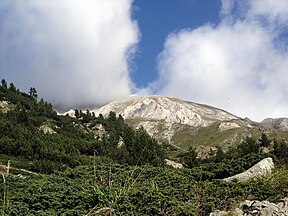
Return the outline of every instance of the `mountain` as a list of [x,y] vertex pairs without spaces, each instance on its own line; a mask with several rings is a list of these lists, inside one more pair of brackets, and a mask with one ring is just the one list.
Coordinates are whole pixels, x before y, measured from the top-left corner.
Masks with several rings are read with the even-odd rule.
[[213,107],[201,104],[181,100],[173,97],[157,96],[131,96],[131,97],[116,101],[106,105],[98,109],[92,110],[96,115],[102,114],[106,117],[111,110],[124,117],[130,125],[137,128],[142,126],[146,129],[148,133],[159,139],[165,139],[170,143],[180,148],[187,149],[190,145],[203,146],[216,146],[220,145],[227,146],[240,141],[244,135],[250,134],[249,130],[254,129],[248,122],[226,111]]
[[277,119],[270,118],[266,118],[268,119],[264,119],[260,124],[263,128],[273,130],[273,129],[275,130],[284,131],[288,131],[288,118],[275,118]]

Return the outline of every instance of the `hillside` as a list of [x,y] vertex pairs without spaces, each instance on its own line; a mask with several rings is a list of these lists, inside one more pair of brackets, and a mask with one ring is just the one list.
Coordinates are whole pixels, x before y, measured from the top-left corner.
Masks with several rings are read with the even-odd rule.
[[[278,201],[287,196],[288,186],[287,170],[288,158],[288,146],[284,136],[271,141],[263,132],[259,141],[247,136],[237,147],[232,147],[224,153],[219,146],[214,156],[204,159],[198,158],[199,152],[191,146],[185,151],[178,151],[171,150],[171,146],[156,140],[147,133],[144,128],[134,129],[126,123],[122,116],[110,111],[107,116],[99,115],[88,110],[69,112],[74,117],[58,115],[50,103],[38,98],[36,88],[31,88],[28,93],[21,92],[11,83],[9,87],[3,79],[0,92],[0,172],[2,177],[0,181],[0,209],[2,215],[187,215],[207,215],[216,209],[223,210],[233,209],[236,204],[248,199],[268,200],[272,202]],[[216,110],[206,106],[192,104],[194,108],[203,114],[195,113],[200,124],[209,124],[199,128],[199,142],[205,142],[208,136],[213,136],[213,130],[221,131],[228,131],[242,120],[224,111]],[[276,164],[274,172],[269,176],[241,183],[220,180],[248,169],[262,159],[267,157],[272,157]],[[174,169],[164,164],[164,159],[170,156],[172,151],[176,159],[185,166],[181,169]],[[180,110],[186,106],[186,102],[180,107],[176,103],[174,108]],[[204,118],[204,114],[210,115],[209,119]],[[213,117],[213,111],[217,117]],[[187,123],[191,120],[189,116]],[[233,129],[242,129],[238,127]]]
[[[77,118],[58,115],[51,104],[42,99],[38,100],[36,90],[32,87],[28,94],[21,92],[11,83],[9,88],[4,82],[0,89],[0,154],[5,154],[13,156],[21,156],[30,161],[29,166],[32,170],[47,173],[53,172],[53,170],[62,170],[67,167],[74,167],[81,164],[86,164],[91,156],[104,156],[118,162],[132,165],[141,164],[149,164],[154,165],[161,164],[164,156],[163,150],[156,140],[147,134],[145,130],[141,128],[134,130],[124,122],[123,118],[112,112],[105,118],[93,115],[88,111],[78,113]],[[125,142],[125,146],[120,144]],[[139,161],[140,154],[142,159]]]

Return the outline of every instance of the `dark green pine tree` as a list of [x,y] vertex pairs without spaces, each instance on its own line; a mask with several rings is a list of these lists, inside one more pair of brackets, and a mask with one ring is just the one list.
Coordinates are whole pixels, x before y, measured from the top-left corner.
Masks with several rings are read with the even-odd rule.
[[255,140],[251,137],[246,137],[241,143],[241,144],[237,146],[238,153],[240,156],[244,156],[251,153],[259,153],[260,148],[260,144]]
[[270,145],[271,141],[271,139],[270,141],[265,133],[262,133],[260,139],[259,137],[260,146],[267,147]]
[[2,79],[1,83],[1,87],[5,90],[7,90],[7,83],[5,79]]
[[78,109],[75,109],[75,116],[76,118],[80,118],[80,113]]
[[38,97],[37,91],[35,87],[31,87],[29,91],[29,96],[32,98],[37,99]]
[[17,90],[14,84],[12,83],[10,83],[10,85],[9,90],[13,92],[16,92]]
[[221,147],[217,147],[217,152],[215,157],[215,161],[218,162],[220,162],[225,159],[225,154]]
[[181,155],[180,157],[182,157],[183,162],[186,166],[190,168],[196,166],[199,162],[198,157],[197,159],[198,154],[196,148],[190,146],[187,152]]

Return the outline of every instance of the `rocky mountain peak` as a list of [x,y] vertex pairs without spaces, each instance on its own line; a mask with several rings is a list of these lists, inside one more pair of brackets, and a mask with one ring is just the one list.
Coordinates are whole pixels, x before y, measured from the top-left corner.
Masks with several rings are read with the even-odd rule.
[[[184,101],[173,97],[157,96],[132,96],[118,101],[115,101],[100,108],[92,111],[97,115],[101,114],[108,115],[110,111],[114,111],[116,114],[121,115],[132,124],[135,128],[142,126],[146,129],[149,134],[162,139],[166,139],[170,142],[177,131],[184,130],[184,126],[190,130],[209,126],[216,122],[229,122],[240,119],[238,117],[220,109],[200,104]],[[225,125],[225,130],[228,130],[230,126],[234,128],[239,126],[234,123]]]
[[160,96],[133,96],[122,100],[113,102],[101,108],[94,111],[96,115],[101,113],[106,116],[111,111],[115,112],[122,115],[126,119],[139,119],[151,121],[163,121],[167,124],[183,124],[196,127],[209,125],[217,120],[224,121],[228,121],[233,119],[237,119],[237,117],[229,113],[219,109],[195,103],[190,102],[186,102],[182,100],[176,98]]

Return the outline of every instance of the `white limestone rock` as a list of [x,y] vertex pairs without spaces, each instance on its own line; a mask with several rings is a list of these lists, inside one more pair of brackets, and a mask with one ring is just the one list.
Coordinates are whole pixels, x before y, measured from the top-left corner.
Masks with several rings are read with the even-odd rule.
[[117,144],[117,149],[122,148],[125,144],[125,143],[122,137],[120,135],[120,137]]
[[174,161],[168,159],[164,159],[165,164],[168,166],[172,167],[176,169],[182,169],[185,167],[180,163],[178,163]]
[[223,122],[219,125],[218,130],[220,131],[224,131],[236,128],[240,128],[240,127],[237,123],[233,122]]
[[274,168],[274,164],[272,158],[269,157],[262,160],[244,172],[241,173],[224,179],[223,180],[230,182],[246,181],[250,179],[268,174],[270,174]]
[[12,110],[13,106],[14,105],[9,104],[8,101],[0,101],[0,112],[6,113],[11,110]]
[[45,125],[41,125],[39,129],[45,133],[43,134],[56,134],[56,131],[53,129],[48,125],[44,124]]

